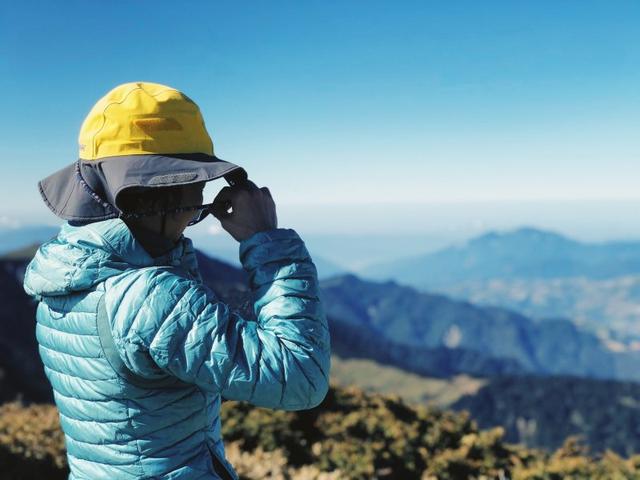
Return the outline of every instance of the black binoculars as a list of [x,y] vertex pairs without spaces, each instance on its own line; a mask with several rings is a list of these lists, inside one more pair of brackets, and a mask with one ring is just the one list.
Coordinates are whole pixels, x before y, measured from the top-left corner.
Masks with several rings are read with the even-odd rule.
[[[232,206],[230,201],[226,200],[204,205],[202,206],[206,208],[201,208],[199,215],[192,220],[188,225],[190,226],[198,223],[205,219],[210,214],[211,214],[217,217],[225,217],[231,215]],[[227,182],[231,187],[245,188],[249,190],[256,187],[248,178],[247,172],[241,168],[223,176]]]

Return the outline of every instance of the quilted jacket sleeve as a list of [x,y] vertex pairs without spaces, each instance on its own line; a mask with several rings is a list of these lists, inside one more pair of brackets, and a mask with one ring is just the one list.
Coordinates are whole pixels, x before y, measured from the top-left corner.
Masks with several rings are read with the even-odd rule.
[[148,350],[148,354],[161,369],[187,382],[197,384],[206,390],[219,393],[227,399],[247,401],[258,406],[287,410],[301,410],[317,406],[328,392],[330,365],[330,340],[326,316],[319,294],[317,271],[303,241],[293,229],[278,228],[257,233],[240,243],[240,260],[249,277],[257,321],[247,320],[218,300],[213,292],[203,284],[166,272],[157,275],[155,293],[163,292],[163,301],[156,295],[137,311],[154,312],[154,315],[138,315],[133,328],[136,343]]

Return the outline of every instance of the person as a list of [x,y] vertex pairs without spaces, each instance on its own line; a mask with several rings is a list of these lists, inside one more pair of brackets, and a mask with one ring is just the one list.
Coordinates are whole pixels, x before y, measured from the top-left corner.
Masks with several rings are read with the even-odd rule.
[[[216,157],[198,105],[176,88],[149,82],[131,82],[115,87],[96,103],[81,126],[79,159],[38,182],[41,197],[53,212],[65,220],[57,236],[42,244],[24,272],[24,290],[37,301],[36,336],[45,373],[51,385],[65,439],[70,479],[238,479],[238,474],[226,457],[221,432],[220,409],[222,399],[245,401],[259,407],[294,411],[317,407],[327,394],[330,369],[330,337],[315,266],[303,240],[294,229],[278,227],[275,203],[269,190],[250,181],[242,167]],[[247,274],[256,319],[246,318],[223,302],[202,282],[192,241],[184,235],[185,228],[207,218],[210,212],[239,244],[239,259]],[[228,181],[211,204],[203,204],[203,186],[218,177]]]

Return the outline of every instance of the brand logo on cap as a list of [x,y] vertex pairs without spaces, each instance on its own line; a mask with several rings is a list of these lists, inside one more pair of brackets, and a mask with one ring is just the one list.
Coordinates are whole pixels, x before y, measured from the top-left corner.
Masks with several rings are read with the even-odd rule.
[[136,119],[132,122],[146,133],[150,135],[154,132],[160,131],[183,130],[182,126],[179,122],[172,118],[166,118],[158,117],[156,118],[146,118]]
[[194,172],[184,172],[180,173],[175,173],[156,176],[153,177],[149,180],[148,185],[171,184],[176,184],[189,181],[197,178],[198,174]]

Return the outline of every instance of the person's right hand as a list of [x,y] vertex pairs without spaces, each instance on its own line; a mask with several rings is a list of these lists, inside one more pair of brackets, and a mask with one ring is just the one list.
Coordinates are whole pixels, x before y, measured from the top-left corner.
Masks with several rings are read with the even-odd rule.
[[[248,180],[245,184],[223,187],[214,200],[214,202],[218,207],[212,209],[212,214],[221,222],[221,226],[235,239],[240,242],[261,231],[277,228],[277,219],[275,203],[267,187],[258,188],[256,184]],[[226,202],[230,203],[232,210],[231,214],[225,211],[223,206]]]

